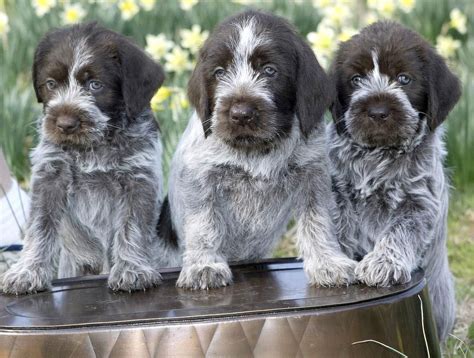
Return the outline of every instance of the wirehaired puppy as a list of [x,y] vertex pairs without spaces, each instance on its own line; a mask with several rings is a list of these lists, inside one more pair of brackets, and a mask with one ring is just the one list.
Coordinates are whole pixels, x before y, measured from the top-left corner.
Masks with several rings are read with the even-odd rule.
[[161,144],[159,129],[149,106],[150,100],[165,78],[162,69],[141,50],[125,37],[92,23],[52,31],[41,40],[35,54],[33,69],[33,82],[38,101],[43,103],[43,114],[39,121],[40,142],[31,154],[32,168],[32,198],[30,218],[21,259],[3,276],[3,292],[17,294],[30,293],[46,289],[52,280],[59,257],[59,277],[95,274],[110,270],[108,284],[111,289],[128,291],[144,289],[160,282],[160,276],[152,259],[159,245],[156,230],[162,197]]
[[191,102],[196,109],[181,139],[172,162],[169,195],[169,206],[171,222],[183,251],[183,267],[177,283],[180,288],[207,289],[228,285],[233,280],[227,261],[259,259],[268,255],[285,230],[293,213],[298,219],[298,244],[309,280],[312,284],[327,285],[343,285],[351,282],[355,263],[343,254],[336,238],[330,215],[334,203],[331,191],[322,116],[329,104],[331,89],[327,78],[311,50],[284,19],[262,12],[247,11],[227,19],[218,26],[203,46],[195,69],[189,82],[188,93]]
[[441,124],[460,97],[460,85],[458,80],[431,46],[416,33],[394,22],[379,22],[367,27],[347,42],[341,44],[332,67],[332,76],[338,90],[332,108],[334,123],[328,126],[328,140],[334,190],[338,207],[337,226],[339,239],[349,256],[361,259],[355,270],[358,280],[371,286],[385,286],[409,281],[413,270],[421,266],[425,271],[440,338],[444,339],[452,328],[455,316],[455,302],[452,277],[448,265],[446,246],[446,226],[449,185],[443,167],[445,152]]

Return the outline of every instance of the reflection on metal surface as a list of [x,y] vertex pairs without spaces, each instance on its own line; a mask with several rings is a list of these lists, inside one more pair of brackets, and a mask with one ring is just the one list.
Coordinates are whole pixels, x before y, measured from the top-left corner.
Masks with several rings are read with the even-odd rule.
[[150,357],[173,356],[253,356],[290,357],[294,356],[327,357],[376,357],[387,356],[387,349],[377,344],[352,344],[353,342],[371,339],[381,342],[411,357],[426,357],[419,294],[424,304],[424,322],[427,344],[433,358],[440,354],[422,272],[415,273],[410,284],[381,289],[356,286],[330,289],[307,286],[301,263],[294,261],[273,261],[265,263],[233,266],[235,284],[225,288],[207,291],[188,291],[174,287],[178,271],[166,270],[164,284],[153,290],[131,294],[109,292],[104,277],[91,277],[57,281],[52,291],[29,296],[16,297],[0,295],[0,357]]

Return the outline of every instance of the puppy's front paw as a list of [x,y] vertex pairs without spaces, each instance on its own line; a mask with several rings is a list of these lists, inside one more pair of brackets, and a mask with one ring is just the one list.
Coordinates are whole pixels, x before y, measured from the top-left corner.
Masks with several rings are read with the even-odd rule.
[[145,268],[139,268],[129,264],[115,264],[111,269],[108,281],[108,287],[115,291],[130,291],[144,290],[156,286],[161,283],[162,278],[159,272],[151,267]]
[[225,263],[211,263],[209,264],[196,264],[188,266],[184,266],[181,271],[180,275],[176,284],[178,287],[192,289],[207,289],[223,287],[232,283],[232,274],[229,266]]
[[392,284],[402,284],[411,281],[411,270],[402,264],[399,263],[403,261],[395,258],[388,258],[385,254],[374,251],[367,254],[358,264],[355,270],[356,277],[361,282],[369,286],[388,286]]
[[326,286],[346,286],[354,282],[355,278],[354,271],[357,262],[352,260],[342,255],[333,257],[321,259],[322,258],[314,259],[304,260],[304,269],[311,285]]
[[30,294],[45,290],[49,287],[51,279],[47,273],[41,269],[32,269],[25,267],[19,267],[19,265],[14,265],[3,275],[2,290],[3,292],[9,294]]

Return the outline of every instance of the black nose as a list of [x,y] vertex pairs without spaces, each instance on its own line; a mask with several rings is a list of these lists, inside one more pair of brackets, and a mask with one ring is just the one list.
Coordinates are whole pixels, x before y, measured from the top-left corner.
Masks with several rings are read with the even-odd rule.
[[384,104],[376,104],[374,105],[370,106],[367,112],[368,116],[373,119],[376,120],[381,120],[385,119],[389,116],[390,112],[389,107]]
[[255,107],[247,103],[235,103],[237,104],[233,104],[230,110],[230,116],[232,121],[238,124],[244,125],[249,123],[255,119],[256,111]]
[[79,120],[75,116],[67,115],[61,115],[57,117],[56,124],[56,125],[60,131],[64,133],[69,134],[73,133],[79,126]]

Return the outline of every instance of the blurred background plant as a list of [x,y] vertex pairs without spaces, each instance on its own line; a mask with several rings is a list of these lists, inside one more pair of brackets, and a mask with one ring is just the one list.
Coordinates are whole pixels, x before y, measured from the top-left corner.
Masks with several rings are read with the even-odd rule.
[[[164,85],[153,98],[151,104],[157,116],[163,133],[164,149],[164,170],[166,174],[175,147],[191,113],[185,90],[186,82],[194,65],[198,51],[216,24],[226,17],[249,6],[268,10],[291,21],[307,39],[324,68],[328,67],[339,42],[347,40],[364,26],[380,19],[394,19],[419,32],[437,48],[463,82],[463,96],[445,125],[448,152],[447,165],[451,174],[453,188],[449,228],[450,233],[449,254],[458,289],[459,318],[456,330],[448,343],[447,356],[468,356],[473,345],[474,329],[474,235],[474,116],[472,108],[474,101],[474,2],[470,0],[274,0],[257,1],[249,0],[222,1],[174,0],[30,0],[0,0],[0,144],[12,171],[23,187],[28,188],[30,169],[28,152],[36,144],[35,123],[41,111],[33,92],[30,71],[34,49],[41,36],[51,28],[86,21],[97,21],[110,28],[131,37],[165,68],[167,77]],[[293,232],[291,227],[275,253],[276,257],[294,255]]]

